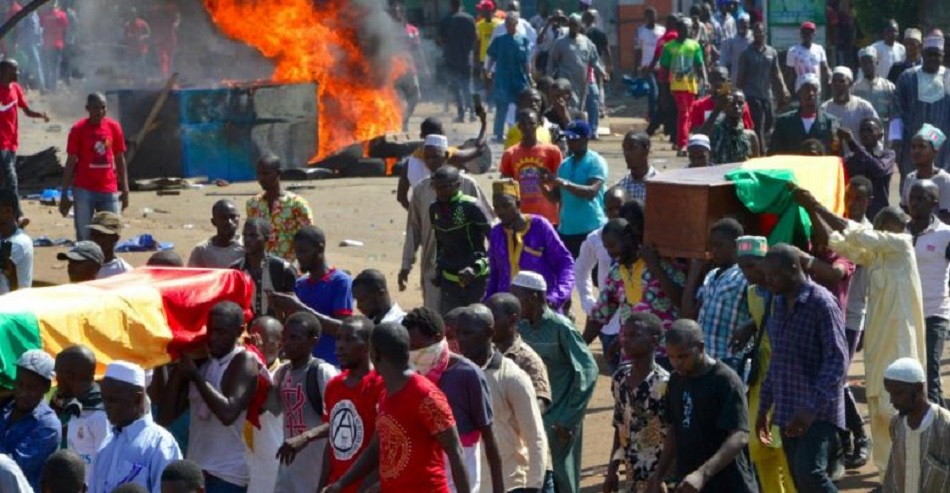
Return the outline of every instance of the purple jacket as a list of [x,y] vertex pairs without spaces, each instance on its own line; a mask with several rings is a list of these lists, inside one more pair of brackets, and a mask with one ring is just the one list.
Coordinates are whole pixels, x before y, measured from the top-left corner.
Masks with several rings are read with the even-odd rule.
[[[541,216],[527,214],[529,228],[523,239],[524,243],[519,262],[520,270],[533,271],[543,275],[547,284],[547,298],[549,305],[559,310],[570,297],[575,284],[573,267],[574,260],[549,221]],[[499,224],[493,227],[489,235],[489,260],[490,270],[485,299],[498,292],[509,292],[512,277],[508,247],[508,235],[500,223]]]

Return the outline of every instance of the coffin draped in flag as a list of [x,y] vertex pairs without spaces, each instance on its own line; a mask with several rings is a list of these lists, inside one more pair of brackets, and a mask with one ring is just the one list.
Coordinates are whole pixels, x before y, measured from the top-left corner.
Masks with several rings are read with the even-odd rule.
[[115,360],[131,361],[145,368],[152,368],[169,362],[183,350],[188,350],[203,343],[207,316],[213,306],[222,301],[232,301],[241,306],[248,316],[253,284],[245,273],[235,270],[168,268],[141,268],[121,275],[89,282],[15,291],[0,297],[0,387],[11,388],[15,377],[17,358],[26,350],[39,348],[54,356],[64,348],[81,343],[95,352],[98,366],[97,374],[102,376],[106,365]]
[[749,160],[724,176],[735,184],[736,194],[742,204],[754,213],[766,215],[759,226],[761,231],[767,233],[770,244],[782,243],[803,244],[811,237],[811,222],[807,212],[793,200],[789,182],[810,191],[820,203],[836,214],[842,215],[845,209],[844,192],[847,184],[841,159],[837,157],[774,156]]

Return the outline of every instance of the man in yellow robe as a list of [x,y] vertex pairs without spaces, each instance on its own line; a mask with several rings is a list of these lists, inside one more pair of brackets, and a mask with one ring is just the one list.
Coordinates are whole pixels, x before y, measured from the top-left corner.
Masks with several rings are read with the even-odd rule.
[[888,207],[879,212],[871,229],[833,214],[816,201],[808,192],[798,188],[795,199],[819,219],[814,226],[830,229],[829,247],[865,268],[868,274],[868,293],[864,343],[866,389],[873,446],[873,461],[883,476],[887,466],[891,445],[889,429],[891,419],[897,414],[883,385],[885,369],[899,358],[913,358],[924,363],[926,359],[923,307],[920,279],[911,235],[906,232],[907,216],[898,208]]

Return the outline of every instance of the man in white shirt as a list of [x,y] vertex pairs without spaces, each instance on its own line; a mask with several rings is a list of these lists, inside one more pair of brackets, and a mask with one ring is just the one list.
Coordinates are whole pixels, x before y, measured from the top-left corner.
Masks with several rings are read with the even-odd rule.
[[878,55],[876,49],[872,47],[868,47],[859,51],[858,55],[861,68],[858,79],[852,87],[852,93],[870,102],[885,125],[884,130],[888,129],[891,110],[892,98],[896,88],[894,84],[886,78],[877,75],[877,70],[879,66]]
[[376,269],[366,269],[358,274],[354,279],[352,285],[352,293],[357,309],[377,325],[385,322],[401,323],[406,314],[397,303],[393,301],[389,292],[387,282],[384,274]]
[[[575,261],[574,267],[576,286],[582,309],[588,318],[599,297],[593,288],[592,278],[593,270],[597,268],[597,287],[604,287],[613,259],[604,247],[602,237],[603,228],[599,228],[589,234],[581,245],[579,254]],[[605,212],[608,220],[619,217],[621,208],[628,198],[627,192],[621,186],[614,186],[605,193],[604,202]],[[602,329],[599,336],[605,355],[619,335],[620,327],[620,316],[618,311]],[[619,366],[619,354],[612,354],[605,357],[609,374],[613,374]]]
[[884,372],[884,385],[889,395],[890,401],[899,414],[893,417],[890,428],[894,440],[881,491],[885,493],[920,493],[943,492],[946,488],[946,465],[950,459],[950,411],[927,401],[924,385],[927,378],[919,361],[911,358],[902,358],[893,362]]
[[640,76],[646,80],[650,89],[648,96],[648,118],[652,123],[657,116],[658,87],[655,75],[650,68],[653,63],[658,40],[666,33],[666,27],[657,24],[657,12],[654,6],[649,6],[644,10],[645,23],[637,29],[634,52],[634,64],[640,72]]
[[[0,454],[0,491],[23,493],[33,491],[29,483],[26,479],[17,463],[9,456],[4,454]],[[54,453],[49,459],[53,458]],[[83,479],[79,478],[80,482]]]
[[894,64],[905,61],[907,55],[905,47],[897,41],[899,30],[898,24],[896,20],[892,19],[888,21],[883,33],[883,39],[872,44],[871,47],[875,49],[878,57],[878,64],[876,70],[877,77],[887,78],[891,68]]
[[831,77],[831,71],[829,67],[826,53],[823,46],[813,43],[816,26],[814,22],[807,21],[801,24],[800,31],[802,42],[789,49],[786,62],[787,69],[786,86],[799,88],[804,77],[809,74],[817,75],[822,84],[829,82]]
[[[464,308],[459,317],[457,331],[459,345],[464,356],[482,369],[491,395],[493,419],[493,430],[502,464],[504,491],[541,491],[545,481],[548,450],[547,437],[531,379],[514,361],[506,357],[494,347],[492,340],[494,320],[492,312],[485,305],[477,304]],[[492,484],[490,468],[482,467],[480,484],[487,485]],[[482,463],[488,464],[487,459],[483,454]]]
[[118,214],[108,211],[96,212],[87,228],[90,233],[90,239],[100,247],[104,256],[104,261],[96,277],[98,279],[106,278],[133,270],[132,266],[121,258],[115,255],[115,249],[120,237],[122,227],[121,218]]
[[145,376],[144,370],[136,364],[123,361],[115,361],[108,366],[101,386],[106,412],[114,428],[111,437],[97,454],[90,486],[90,493],[109,493],[122,484],[133,483],[141,485],[151,493],[161,493],[161,476],[166,465],[173,461],[182,459],[182,455],[175,439],[167,430],[154,422],[146,407]]
[[861,122],[869,118],[877,119],[879,116],[870,102],[852,94],[851,88],[853,84],[853,73],[849,67],[839,66],[834,69],[832,77],[831,88],[832,98],[822,103],[821,110],[837,118],[841,127],[846,128],[851,131],[853,135],[860,135]]
[[200,465],[205,472],[207,491],[245,491],[250,479],[243,433],[247,411],[256,390],[262,365],[254,355],[238,343],[245,327],[244,310],[232,301],[221,301],[212,308],[207,319],[207,336],[208,360],[199,367],[187,353],[182,354],[177,369],[172,372],[161,407],[163,423],[172,423],[186,408],[190,409],[189,445],[188,450],[189,459]]
[[[260,428],[249,424],[245,424],[245,435],[250,431],[252,440],[248,441],[247,461],[250,474],[249,492],[259,491],[273,492],[277,481],[279,462],[275,460],[279,448],[283,442],[283,418],[281,413],[265,408],[259,415]],[[278,320],[269,316],[262,316],[255,319],[248,329],[249,334],[257,340],[254,341],[264,358],[266,377],[273,386],[276,372],[285,363],[280,359],[281,347],[281,340],[284,327]]]
[[31,288],[33,273],[33,247],[32,240],[18,227],[18,200],[15,192],[5,189],[0,189],[0,294],[5,294],[18,289]]
[[928,396],[931,402],[943,406],[940,368],[944,345],[950,325],[950,290],[947,285],[950,281],[950,227],[937,218],[936,211],[939,204],[939,188],[933,181],[924,179],[914,182],[908,194],[907,207],[911,219],[907,226],[908,232],[913,236],[916,260],[921,282],[926,332],[926,352],[927,386]]
[[85,464],[87,485],[92,483],[93,464],[97,453],[109,437],[111,427],[104,406],[99,384],[95,382],[96,359],[95,354],[84,345],[76,345],[64,349],[56,356],[55,367],[57,382],[57,389],[50,403],[61,419],[66,439],[66,448],[78,454]]

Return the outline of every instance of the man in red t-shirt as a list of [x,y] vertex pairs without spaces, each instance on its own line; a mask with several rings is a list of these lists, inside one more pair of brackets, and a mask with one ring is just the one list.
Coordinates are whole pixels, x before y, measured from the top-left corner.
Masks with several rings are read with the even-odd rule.
[[521,209],[523,213],[542,216],[554,225],[558,225],[559,217],[558,204],[548,199],[543,193],[543,177],[546,173],[556,174],[563,157],[558,146],[542,143],[537,140],[538,114],[534,109],[523,109],[517,113],[517,124],[521,133],[521,142],[506,150],[503,155],[499,171],[503,177],[512,178],[519,183],[521,198]]
[[[711,94],[695,101],[690,109],[690,118],[691,134],[698,132],[713,114],[717,117],[722,112],[720,107],[717,112],[717,104],[732,92],[733,85],[727,68],[717,65],[709,70],[709,78],[711,89]],[[743,106],[742,120],[745,129],[755,130],[748,103]]]
[[43,29],[43,67],[46,73],[45,77],[46,89],[50,91],[55,91],[60,77],[60,67],[62,63],[62,56],[65,45],[66,34],[69,24],[66,12],[59,8],[58,2],[53,0],[40,16],[40,22]]
[[324,488],[324,493],[337,493],[366,476],[378,465],[381,491],[449,493],[445,464],[447,455],[457,491],[471,491],[462,455],[462,448],[451,409],[444,395],[435,384],[412,369],[409,360],[409,336],[406,328],[394,323],[384,323],[374,328],[370,336],[370,358],[385,384],[380,400],[376,422],[376,432],[366,449],[347,472],[338,481]]
[[[67,143],[67,160],[64,171],[59,210],[65,218],[75,202],[74,220],[77,240],[87,240],[90,232],[86,228],[95,212],[108,211],[118,214],[128,207],[129,190],[125,157],[126,146],[123,132],[119,123],[106,116],[106,98],[101,92],[88,95],[86,109],[89,116],[80,120],[70,130]],[[73,190],[72,200],[67,196],[71,186]]]
[[[3,180],[2,187],[12,191],[18,196],[18,182],[16,172],[16,154],[18,147],[19,136],[18,123],[18,109],[22,109],[25,115],[31,118],[41,118],[48,123],[49,119],[45,112],[38,112],[31,109],[28,104],[23,89],[18,83],[19,70],[17,62],[11,59],[0,60],[0,162]],[[17,205],[17,216],[22,228],[30,221],[22,216],[22,211],[18,200]]]
[[[369,335],[375,326],[367,317],[358,316],[345,319],[337,331],[336,352],[342,373],[332,378],[326,385],[323,402],[325,411],[322,424],[285,441],[278,451],[278,458],[287,465],[294,461],[298,453],[312,442],[330,437],[329,446],[324,448],[324,463],[330,466],[321,468],[321,476],[317,490],[337,481],[349,470],[369,444],[375,433],[376,410],[384,387],[382,377],[372,369],[369,357]],[[369,476],[342,489],[344,493],[355,493],[363,486],[369,486],[379,481],[378,473],[374,472]]]

